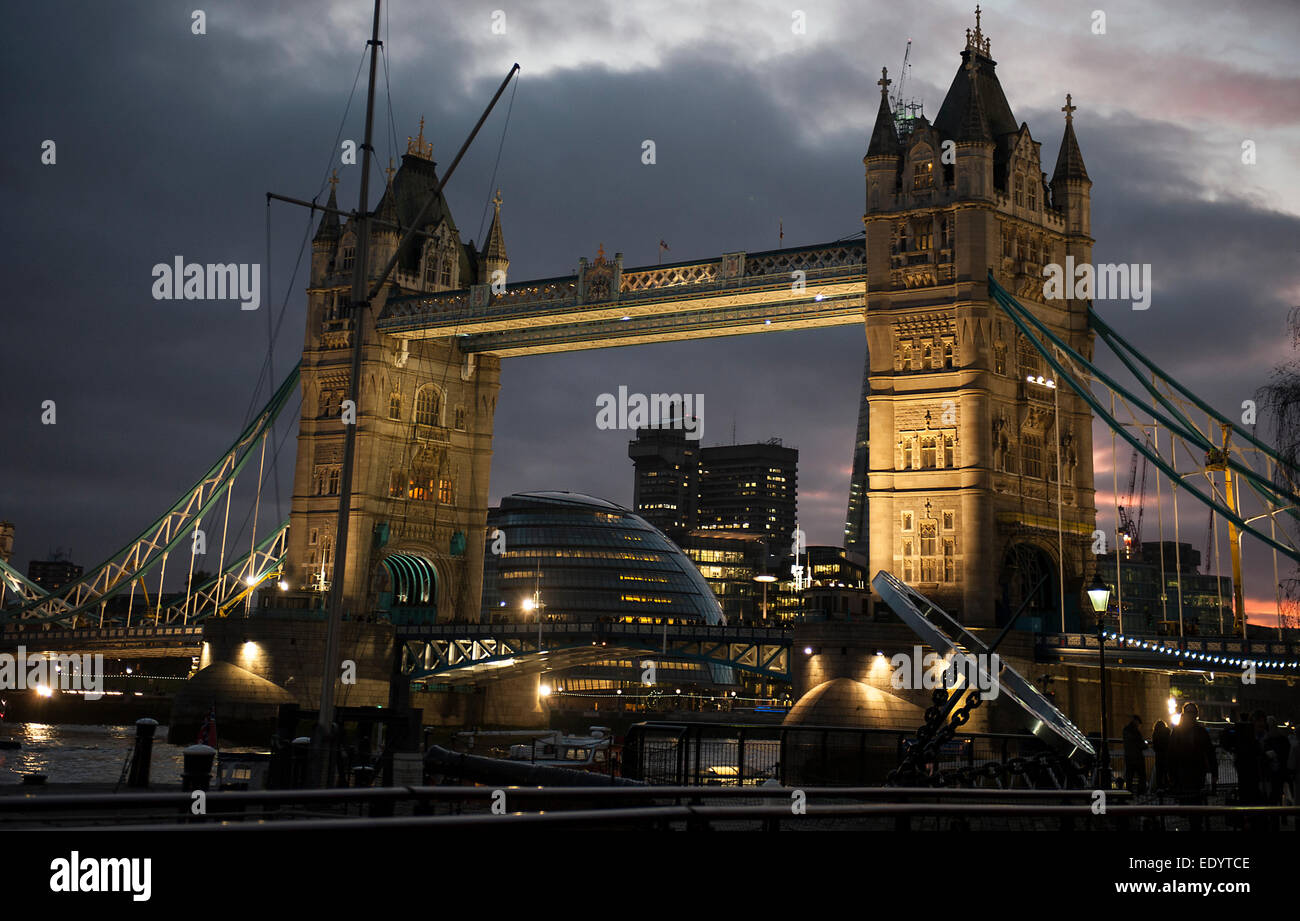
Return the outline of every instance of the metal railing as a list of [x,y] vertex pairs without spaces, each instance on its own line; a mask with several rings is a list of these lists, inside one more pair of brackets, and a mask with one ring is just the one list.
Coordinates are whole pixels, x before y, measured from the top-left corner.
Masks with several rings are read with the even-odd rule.
[[833,787],[635,787],[631,788],[455,787],[439,786],[209,793],[202,814],[193,814],[194,797],[188,793],[139,793],[75,795],[45,794],[0,797],[0,824],[6,827],[130,827],[136,830],[222,830],[447,827],[503,828],[535,825],[597,829],[646,828],[669,830],[723,829],[842,828],[889,830],[1001,829],[1006,830],[1132,830],[1183,828],[1293,828],[1300,823],[1300,807],[1233,807],[1225,805],[1139,804],[1123,791],[1112,792],[1099,812],[1092,791]]

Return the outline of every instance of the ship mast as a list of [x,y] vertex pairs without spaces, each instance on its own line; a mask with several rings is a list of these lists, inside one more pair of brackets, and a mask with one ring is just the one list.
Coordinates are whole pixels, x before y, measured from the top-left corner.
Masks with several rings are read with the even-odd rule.
[[370,58],[360,191],[357,212],[357,240],[354,260],[350,312],[352,321],[351,338],[352,353],[348,389],[353,409],[353,422],[346,425],[333,563],[334,568],[327,605],[327,629],[316,739],[319,743],[331,738],[334,713],[334,690],[337,673],[348,546],[357,421],[360,393],[361,364],[366,313],[369,303],[366,286],[369,240],[368,196],[372,154],[372,137],[378,54],[381,0],[375,0],[371,38],[369,42]]
[[[401,234],[395,251],[372,285],[367,286],[371,216],[368,209],[369,180],[371,171],[374,104],[376,85],[381,0],[375,0],[370,47],[370,59],[361,179],[358,207],[355,213],[357,241],[354,259],[350,311],[352,321],[350,377],[348,387],[354,413],[353,421],[346,426],[334,551],[333,572],[327,604],[327,627],[318,719],[312,747],[317,766],[315,777],[327,779],[328,754],[334,740],[335,684],[339,677],[339,647],[344,604],[358,410],[360,402],[360,379],[367,311],[393,271],[399,256],[413,237],[425,235],[419,229],[433,204],[438,201],[446,184],[511,80],[519,70],[518,62],[514,64],[435,188],[430,192],[419,212]],[[268,193],[268,197],[317,209],[317,204]]]

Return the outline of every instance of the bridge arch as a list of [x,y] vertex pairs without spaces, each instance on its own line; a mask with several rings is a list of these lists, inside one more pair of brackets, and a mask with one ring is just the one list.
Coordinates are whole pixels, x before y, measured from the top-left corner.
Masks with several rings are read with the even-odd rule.
[[376,571],[378,609],[396,623],[436,623],[440,579],[435,565],[421,554],[411,552],[390,553],[379,560]]
[[1035,540],[1023,538],[1012,538],[1004,552],[998,579],[997,622],[1003,625],[1024,603],[1021,626],[1025,626],[1023,618],[1040,617],[1049,627],[1059,618],[1060,586],[1058,562],[1054,552]]

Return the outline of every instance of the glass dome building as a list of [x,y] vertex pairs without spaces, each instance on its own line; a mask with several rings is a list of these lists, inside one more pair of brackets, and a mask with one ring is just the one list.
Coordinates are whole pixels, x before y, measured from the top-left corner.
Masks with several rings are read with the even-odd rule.
[[488,516],[482,611],[485,622],[516,622],[534,619],[535,608],[547,622],[620,621],[634,623],[693,623],[722,624],[726,621],[718,601],[692,561],[665,535],[633,512],[605,500],[570,492],[545,491],[508,495]]

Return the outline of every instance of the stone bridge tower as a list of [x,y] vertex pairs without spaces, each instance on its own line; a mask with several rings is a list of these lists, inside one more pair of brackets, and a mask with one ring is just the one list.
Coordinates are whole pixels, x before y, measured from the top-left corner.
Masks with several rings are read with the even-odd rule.
[[869,362],[864,390],[869,418],[865,529],[871,571],[888,570],[930,596],[967,624],[993,624],[1030,597],[1025,614],[1044,618],[1047,629],[1061,629],[1062,564],[1066,611],[1077,610],[1095,519],[1090,412],[1072,390],[1057,388],[1047,364],[987,295],[988,272],[1074,348],[1090,358],[1092,338],[1086,324],[1086,300],[1043,300],[1044,265],[1091,262],[1089,181],[1072,125],[1073,106],[1067,101],[1060,153],[1051,179],[1040,167],[1040,143],[1014,117],[995,73],[995,62],[978,21],[961,54],[962,63],[932,124],[924,115],[897,118],[888,98],[888,74],[882,75],[879,109],[866,156],[867,330]]
[[[499,387],[499,361],[495,356],[462,354],[454,337],[410,341],[378,332],[373,324],[389,299],[471,287],[507,269],[498,197],[489,236],[481,252],[463,242],[444,198],[440,197],[399,259],[395,270],[366,315],[359,400],[345,602],[348,613],[366,615],[385,611],[397,621],[477,620],[481,586],[493,419]],[[353,322],[347,311],[357,241],[355,223],[327,213],[314,236],[302,370],[303,393],[285,579],[289,584],[281,606],[320,608],[338,563],[333,554],[345,430],[343,402],[348,392]],[[423,120],[418,138],[410,139],[399,170],[388,169],[388,182],[371,226],[368,277],[373,284],[399,244],[398,224],[408,227],[437,183],[431,143],[423,139]],[[332,188],[328,206],[338,207]]]

